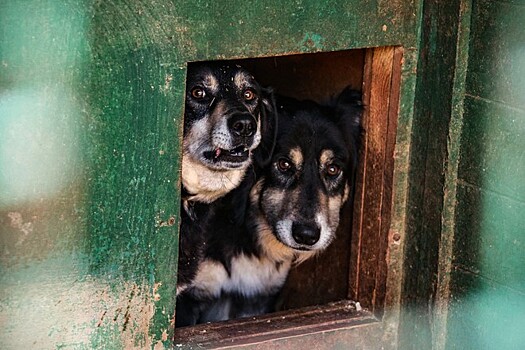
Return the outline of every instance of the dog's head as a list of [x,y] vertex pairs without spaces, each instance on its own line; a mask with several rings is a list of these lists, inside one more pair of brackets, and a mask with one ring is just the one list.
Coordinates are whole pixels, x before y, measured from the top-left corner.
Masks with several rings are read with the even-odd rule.
[[[195,201],[211,202],[227,193],[240,183],[246,170],[252,161],[254,150],[267,139],[274,139],[265,135],[272,132],[271,124],[273,99],[271,91],[260,86],[249,72],[241,67],[233,64],[223,63],[192,64],[189,68],[187,78],[184,126],[182,181],[185,188]],[[261,149],[257,159],[269,154],[269,144],[265,144],[265,150]]]
[[252,203],[257,209],[258,226],[263,246],[271,247],[273,256],[286,256],[292,254],[308,258],[309,254],[297,254],[303,252],[314,252],[326,248],[334,238],[339,222],[341,208],[350,195],[352,188],[357,159],[357,151],[361,128],[360,124],[361,110],[360,94],[348,89],[338,97],[335,103],[328,106],[322,106],[310,101],[298,101],[290,99],[282,99],[277,101],[279,116],[278,136],[271,164],[265,168],[263,176],[252,189],[251,196]]

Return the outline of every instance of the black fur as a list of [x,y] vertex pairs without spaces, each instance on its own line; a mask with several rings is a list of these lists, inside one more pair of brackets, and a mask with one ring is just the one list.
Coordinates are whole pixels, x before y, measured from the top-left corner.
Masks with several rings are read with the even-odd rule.
[[[346,88],[334,102],[328,105],[322,105],[309,101],[299,101],[288,98],[279,98],[277,102],[279,121],[275,148],[270,162],[264,166],[256,166],[239,187],[214,203],[212,211],[200,231],[202,235],[202,258],[198,263],[198,273],[177,298],[176,327],[205,322],[257,315],[273,311],[276,299],[292,264],[305,259],[325,248],[332,241],[338,222],[340,208],[349,195],[348,190],[352,185],[357,159],[357,152],[360,133],[361,102],[359,94]],[[335,201],[336,213],[327,214],[328,199]],[[324,228],[319,228],[321,219],[315,218],[323,215],[329,218]],[[293,160],[294,148],[302,151]],[[236,212],[247,213],[243,218],[232,214]],[[325,155],[330,155],[324,164],[319,164]]]
[[[275,104],[272,91],[259,85],[249,72],[239,66],[224,62],[198,63],[188,66],[184,126],[181,219],[177,294],[194,278],[197,267],[204,254],[205,237],[203,233],[207,229],[210,218],[215,216],[216,201],[241,183],[247,173],[253,172],[252,167],[253,161],[260,165],[266,163],[272,151],[275,137]],[[207,183],[221,177],[227,180],[215,188],[207,188]],[[230,182],[228,178],[234,178],[238,183]],[[241,218],[245,213],[237,213]]]

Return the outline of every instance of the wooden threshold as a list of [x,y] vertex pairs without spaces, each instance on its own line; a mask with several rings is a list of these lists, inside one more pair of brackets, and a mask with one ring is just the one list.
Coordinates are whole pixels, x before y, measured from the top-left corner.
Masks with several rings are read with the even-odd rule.
[[356,309],[356,303],[346,300],[318,306],[308,307],[291,311],[284,311],[256,317],[212,323],[203,324],[195,326],[175,329],[175,348],[182,346],[193,346],[208,349],[219,349],[228,347],[254,344],[276,339],[294,337],[302,335],[342,329],[365,325],[380,322],[369,310]]

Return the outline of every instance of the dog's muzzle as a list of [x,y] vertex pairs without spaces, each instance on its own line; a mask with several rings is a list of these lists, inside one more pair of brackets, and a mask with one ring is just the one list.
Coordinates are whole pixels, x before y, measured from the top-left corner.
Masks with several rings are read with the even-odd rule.
[[252,114],[239,112],[231,115],[227,121],[227,127],[230,138],[231,149],[217,148],[203,153],[205,158],[214,163],[224,162],[232,164],[240,164],[244,163],[249,159],[250,153],[250,149],[254,148],[254,137],[257,132],[257,121]]

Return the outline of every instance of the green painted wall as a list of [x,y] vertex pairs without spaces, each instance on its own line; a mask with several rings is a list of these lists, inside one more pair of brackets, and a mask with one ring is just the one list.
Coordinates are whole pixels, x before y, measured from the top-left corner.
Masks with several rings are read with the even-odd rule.
[[181,97],[183,93],[183,65],[177,65],[168,34],[154,35],[161,21],[166,21],[161,7],[139,14],[140,6],[133,9],[109,2],[61,1],[1,1],[0,6],[0,158],[1,306],[2,329],[0,336],[1,348],[117,348],[144,347],[155,344],[167,336],[174,303],[177,222],[169,222],[171,217],[177,218],[179,120],[182,113]]
[[447,349],[523,349],[525,344],[525,125],[525,4],[521,1],[497,1],[477,0],[472,2],[472,11],[465,92],[463,123],[461,137],[457,195],[455,242],[453,252],[450,307],[448,321]]
[[[395,192],[392,228],[400,234],[405,245],[401,297],[400,348],[501,349],[524,349],[525,297],[525,43],[525,6],[522,1],[457,0],[453,1],[330,1],[301,0],[252,2],[238,1],[158,1],[0,0],[0,343],[4,349],[37,348],[112,349],[162,347],[171,345],[177,242],[179,149],[186,63],[197,60],[256,57],[393,45],[405,46],[396,152]],[[450,307],[442,325],[434,310],[437,295],[448,301],[450,291]],[[397,332],[397,320],[386,314],[388,332]]]
[[[246,2],[238,1],[43,0],[0,0],[0,343],[4,349],[37,348],[112,349],[162,347],[171,345],[177,242],[179,148],[186,62],[200,60],[257,57],[392,45],[405,46],[396,150],[395,192],[392,228],[401,234],[404,243],[403,280],[400,348],[505,349],[524,348],[525,298],[525,91],[525,6],[522,1],[440,1],[362,0],[325,2],[308,0]],[[452,300],[442,326],[434,310],[437,294],[446,301]],[[387,312],[386,323],[387,332],[397,333],[398,320]],[[402,284],[396,280],[390,286],[393,290]]]

